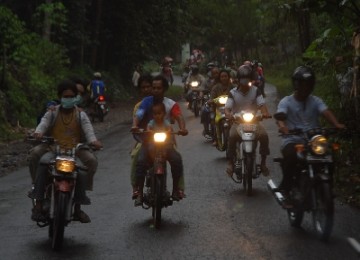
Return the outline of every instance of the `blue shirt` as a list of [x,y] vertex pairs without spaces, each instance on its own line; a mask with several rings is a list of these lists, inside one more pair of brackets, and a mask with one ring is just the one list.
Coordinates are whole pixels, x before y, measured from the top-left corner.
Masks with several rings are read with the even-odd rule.
[[[306,131],[310,129],[315,128],[320,126],[319,121],[319,117],[324,111],[328,109],[326,105],[323,100],[318,97],[311,95],[304,101],[299,101],[295,99],[294,95],[284,97],[278,104],[277,112],[281,112],[286,114],[288,118],[284,121],[289,130],[300,129],[303,131]],[[283,136],[283,142],[282,147],[289,143],[302,143],[303,141],[301,137],[295,136]]]
[[95,98],[101,95],[104,95],[105,91],[105,85],[103,81],[101,80],[93,80],[91,84],[91,88],[94,99]]

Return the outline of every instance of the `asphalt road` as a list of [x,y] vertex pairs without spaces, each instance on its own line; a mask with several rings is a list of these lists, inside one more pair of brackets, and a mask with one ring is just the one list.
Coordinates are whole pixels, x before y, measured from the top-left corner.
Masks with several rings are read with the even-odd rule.
[[[105,148],[97,154],[99,159],[99,168],[95,178],[94,191],[89,193],[93,204],[84,208],[93,221],[88,224],[72,223],[66,228],[64,247],[61,252],[53,252],[47,236],[47,228],[39,228],[30,219],[31,201],[25,196],[30,187],[30,178],[27,168],[23,168],[8,175],[0,178],[0,232],[2,239],[0,246],[0,260],[31,259],[261,259],[359,259],[346,241],[347,236],[360,238],[359,211],[336,202],[335,222],[332,237],[328,243],[323,243],[317,239],[311,225],[310,215],[306,215],[302,229],[296,229],[289,226],[286,212],[280,208],[266,187],[268,177],[261,177],[254,181],[254,194],[251,198],[245,195],[240,185],[235,183],[225,175],[225,154],[217,150],[201,136],[202,129],[199,118],[195,118],[182,104],[190,135],[178,138],[179,149],[183,156],[186,178],[186,199],[163,210],[163,224],[160,230],[154,229],[151,222],[151,211],[133,207],[129,177],[130,161],[129,151],[134,143],[129,132],[130,125],[118,125],[101,138]],[[263,122],[271,139],[271,155],[268,160],[271,176],[275,181],[280,181],[279,166],[272,164],[272,157],[279,156],[279,140],[274,119]],[[275,111],[276,97],[275,87],[267,85],[266,90],[268,103],[271,113]]]

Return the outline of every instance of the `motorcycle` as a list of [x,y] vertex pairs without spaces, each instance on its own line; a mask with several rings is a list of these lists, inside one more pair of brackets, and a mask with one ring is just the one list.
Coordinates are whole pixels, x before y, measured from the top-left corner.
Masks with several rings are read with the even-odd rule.
[[[47,164],[48,168],[48,177],[42,207],[42,211],[46,217],[45,222],[37,222],[38,227],[49,227],[48,234],[52,241],[52,250],[60,250],[63,244],[65,227],[72,221],[74,208],[74,202],[73,202],[76,186],[77,178],[80,171],[87,171],[86,167],[81,165],[76,162],[75,153],[83,144],[78,144],[75,148],[64,150],[57,145],[55,145],[55,159],[51,161]],[[50,145],[56,144],[55,140],[51,137],[43,137],[41,140],[42,143],[46,143]],[[32,137],[28,137],[27,140],[34,143],[38,141]],[[33,206],[36,206],[36,199],[32,199]]]
[[[216,141],[216,147],[219,151],[223,151],[227,151],[228,141],[229,134],[230,124],[229,120],[225,117],[225,105],[227,101],[228,97],[227,95],[222,95],[214,99],[214,104],[216,108],[215,111],[215,116],[213,112],[212,114],[211,112],[211,121],[214,122],[215,127],[213,132],[214,134],[213,138],[214,137]],[[226,156],[227,156],[227,152],[226,152]]]
[[[332,229],[334,217],[333,182],[332,176],[334,165],[333,155],[339,148],[339,144],[330,142],[329,137],[338,131],[332,128],[315,128],[304,132],[300,130],[294,130],[288,135],[298,135],[305,139],[305,144],[296,145],[297,159],[297,164],[294,166],[292,186],[289,192],[289,199],[293,205],[289,208],[284,206],[284,196],[271,179],[268,182],[268,187],[275,197],[277,201],[283,208],[287,210],[288,216],[291,226],[296,227],[300,227],[303,219],[304,213],[307,212],[312,213],[312,218],[313,226],[319,238],[325,241],[329,239]],[[283,158],[274,158],[274,162],[278,162],[282,168],[283,162]]]
[[91,114],[92,121],[95,122],[95,118],[97,117],[101,123],[104,121],[104,118],[107,114],[109,110],[106,100],[104,95],[99,95],[94,101],[94,110]]
[[200,83],[197,81],[193,81],[191,82],[189,87],[191,91],[189,103],[190,107],[196,118],[197,117],[199,116],[202,105],[202,99],[200,96]]
[[233,115],[233,120],[236,125],[236,129],[242,141],[236,143],[236,155],[234,159],[234,170],[236,179],[232,176],[233,181],[237,183],[242,183],[243,187],[246,192],[247,196],[252,196],[252,181],[260,176],[261,172],[261,168],[257,161],[256,150],[258,139],[257,141],[256,134],[258,124],[264,117],[261,115],[257,115],[252,111],[247,111],[243,110]]
[[179,135],[179,133],[158,132],[146,131],[141,130],[135,134],[144,134],[151,138],[154,145],[154,150],[152,154],[153,160],[152,167],[147,171],[145,179],[145,191],[143,197],[143,203],[142,207],[145,209],[152,209],[152,216],[154,225],[157,229],[161,227],[162,209],[169,206],[173,205],[173,200],[167,188],[167,169],[166,150],[167,140],[175,135]]

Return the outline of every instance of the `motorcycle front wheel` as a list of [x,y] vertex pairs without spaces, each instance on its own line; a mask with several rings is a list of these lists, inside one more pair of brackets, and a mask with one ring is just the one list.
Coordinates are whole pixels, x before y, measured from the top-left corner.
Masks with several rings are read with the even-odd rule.
[[199,115],[199,102],[197,100],[193,100],[193,104],[195,117],[198,117]]
[[321,240],[327,241],[329,238],[332,231],[334,215],[334,203],[330,185],[329,183],[320,183],[315,186],[313,191],[315,196],[312,214],[313,224],[317,234]]
[[252,156],[248,155],[249,156],[245,156],[244,160],[245,166],[244,171],[245,169],[245,173],[244,180],[243,179],[244,186],[247,196],[251,196],[252,194],[252,176],[254,160],[253,160]]
[[153,218],[154,224],[156,229],[160,228],[161,224],[161,214],[162,208],[163,182],[163,176],[156,176],[155,179],[156,183],[155,192],[155,197],[153,209]]
[[290,225],[297,228],[301,226],[302,220],[303,220],[304,212],[303,210],[299,210],[295,208],[291,209],[289,209],[287,210],[289,222],[290,222]]
[[70,197],[70,193],[58,192],[57,196],[57,200],[56,202],[54,218],[52,222],[53,227],[52,230],[53,234],[52,239],[52,249],[56,250],[60,250],[62,247],[64,235],[64,231],[66,223],[66,212]]

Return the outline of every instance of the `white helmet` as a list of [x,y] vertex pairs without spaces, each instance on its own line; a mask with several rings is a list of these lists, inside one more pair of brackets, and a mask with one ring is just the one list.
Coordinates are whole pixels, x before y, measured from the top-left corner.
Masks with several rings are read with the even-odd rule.
[[96,72],[92,75],[94,75],[94,77],[99,78],[101,78],[101,73],[100,72]]

